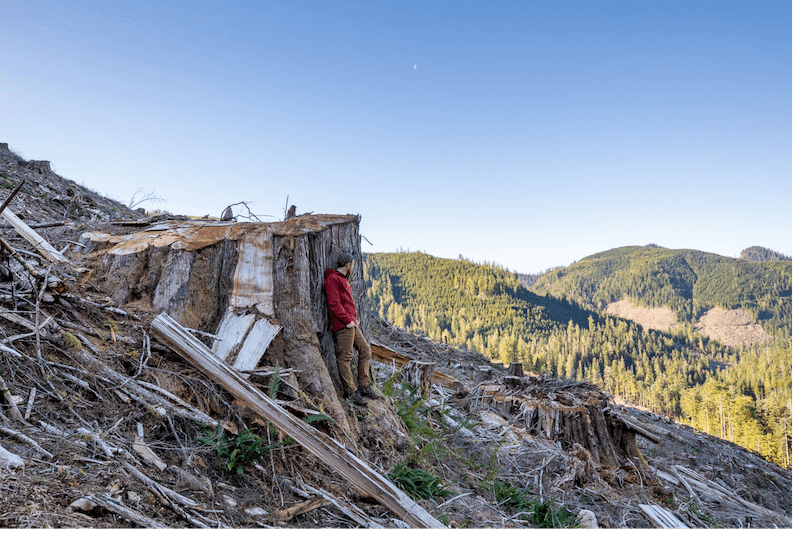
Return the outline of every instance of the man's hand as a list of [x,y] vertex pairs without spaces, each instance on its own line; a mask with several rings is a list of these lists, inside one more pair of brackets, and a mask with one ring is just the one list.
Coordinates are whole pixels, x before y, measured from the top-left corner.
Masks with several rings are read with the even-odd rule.
[[346,325],[345,327],[348,328],[354,328],[356,326],[356,322],[351,321],[351,322]]

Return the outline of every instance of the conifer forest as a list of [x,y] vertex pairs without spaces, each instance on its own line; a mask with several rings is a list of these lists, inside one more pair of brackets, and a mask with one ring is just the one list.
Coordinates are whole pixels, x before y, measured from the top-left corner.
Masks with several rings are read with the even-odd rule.
[[[523,277],[495,264],[437,258],[420,252],[365,254],[365,276],[372,310],[396,326],[474,351],[505,363],[521,361],[527,372],[591,382],[620,398],[742,446],[784,467],[791,467],[791,369],[791,261],[752,262],[691,250],[673,250],[653,246],[616,248],[534,277]],[[699,316],[713,306],[748,310],[769,335],[769,340],[747,346],[728,346],[700,334],[693,325]],[[625,298],[641,306],[665,306],[674,312],[678,326],[666,331],[642,328],[638,323],[603,313],[606,304]]]

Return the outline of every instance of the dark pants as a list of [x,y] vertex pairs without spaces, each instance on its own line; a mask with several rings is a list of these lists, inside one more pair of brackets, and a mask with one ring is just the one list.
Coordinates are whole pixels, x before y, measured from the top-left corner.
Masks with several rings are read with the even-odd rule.
[[351,364],[354,353],[354,347],[358,350],[359,354],[358,360],[357,383],[358,388],[366,387],[370,385],[369,367],[371,358],[371,349],[358,326],[351,328],[345,328],[335,332],[337,365],[344,389],[347,397],[351,396],[356,390],[351,371]]

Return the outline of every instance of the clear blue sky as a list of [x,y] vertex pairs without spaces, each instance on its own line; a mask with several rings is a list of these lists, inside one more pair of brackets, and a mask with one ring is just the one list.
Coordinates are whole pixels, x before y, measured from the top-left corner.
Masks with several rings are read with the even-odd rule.
[[785,1],[695,1],[403,1],[258,2],[0,3],[0,139],[25,158],[51,160],[55,172],[126,203],[138,189],[153,190],[166,202],[145,206],[190,215],[220,214],[227,205],[246,200],[264,220],[282,219],[287,196],[300,212],[362,214],[363,251],[422,250],[438,256],[494,261],[516,271],[533,273],[618,246],[654,243],[671,248],[691,248],[733,256],[753,244],[792,254],[791,2]]

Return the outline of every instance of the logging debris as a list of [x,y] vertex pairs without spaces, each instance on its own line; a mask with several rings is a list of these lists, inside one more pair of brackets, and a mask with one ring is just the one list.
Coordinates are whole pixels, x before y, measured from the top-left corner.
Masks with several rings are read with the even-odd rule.
[[[103,288],[105,254],[92,256],[87,232],[119,237],[159,222],[170,228],[189,228],[186,218],[148,218],[55,175],[45,162],[25,162],[0,142],[0,168],[12,187],[27,179],[7,206],[44,240],[36,246],[11,225],[0,225],[7,246],[0,254],[0,389],[0,527],[128,528],[138,526],[157,528],[275,526],[396,528],[406,526],[400,518],[327,465],[309,455],[272,424],[187,363],[169,347],[152,339],[149,325],[158,314],[135,286],[122,304]],[[375,373],[379,388],[401,390],[398,375],[410,361],[435,364],[434,372],[408,373],[405,380],[427,383],[427,398],[390,396],[366,409],[346,405],[344,415],[356,443],[351,443],[316,403],[309,402],[308,369],[301,366],[254,366],[243,376],[299,418],[314,417],[317,431],[339,438],[344,447],[385,476],[397,462],[413,462],[445,480],[453,496],[414,503],[446,526],[530,527],[519,513],[493,498],[491,480],[504,480],[544,501],[552,499],[604,527],[652,527],[653,514],[666,524],[672,519],[690,527],[791,527],[791,473],[738,447],[606,397],[589,384],[522,375],[478,354],[407,333],[367,314],[361,320],[375,344],[394,354],[385,364],[376,350]],[[215,447],[199,443],[196,437],[224,430],[229,435],[249,429],[265,437],[271,450],[238,476],[221,469]],[[303,216],[286,221],[292,228],[274,238],[280,246],[274,262],[285,269],[301,259],[296,247],[322,250],[322,242],[303,237],[303,229],[318,223]],[[433,435],[412,432],[399,423],[381,425],[399,412],[411,422],[411,415]],[[216,328],[195,324],[199,343],[213,347]],[[68,261],[54,261],[39,249],[45,241]],[[292,294],[275,294],[275,312],[283,313]],[[283,329],[270,347],[295,350],[282,344]],[[294,337],[304,330],[276,321]],[[324,320],[324,310],[312,309],[316,323]],[[141,281],[155,273],[145,263]],[[264,314],[255,311],[251,328]],[[266,514],[248,514],[258,507]],[[216,312],[221,320],[227,305]]]

